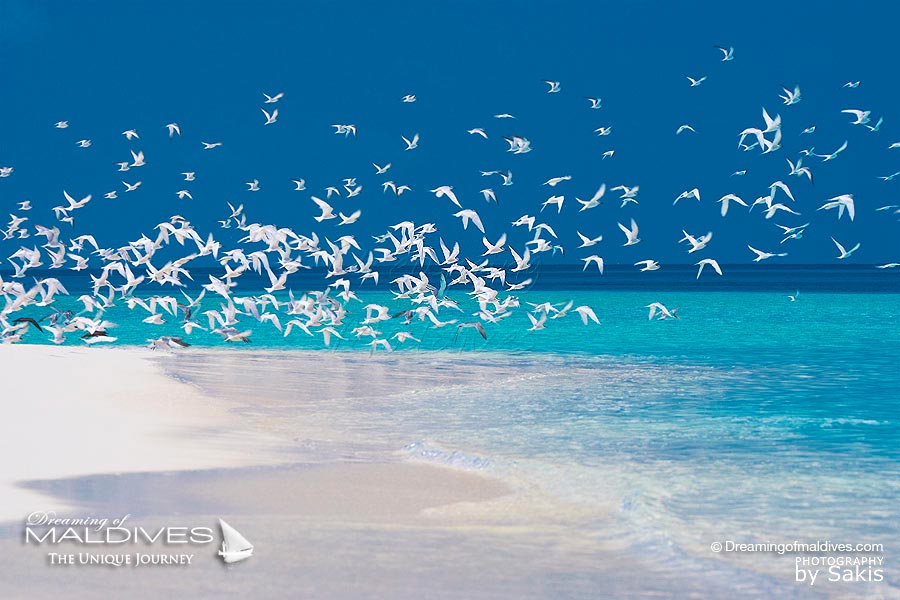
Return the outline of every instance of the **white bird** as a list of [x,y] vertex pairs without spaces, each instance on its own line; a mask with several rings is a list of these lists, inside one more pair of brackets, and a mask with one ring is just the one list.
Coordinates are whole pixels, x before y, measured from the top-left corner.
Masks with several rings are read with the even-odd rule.
[[697,79],[693,78],[689,76],[686,76],[687,79],[689,79],[691,88],[692,87],[697,87],[707,79],[707,76],[703,76]]
[[188,190],[180,190],[175,194],[177,195],[179,199],[183,199],[186,197],[193,200],[192,196]]
[[649,308],[648,320],[652,320],[658,311],[660,314],[659,320],[663,320],[669,318],[678,319],[677,313],[677,309],[670,310],[664,305],[658,302],[654,302],[646,306],[645,308]]
[[510,248],[510,252],[516,264],[516,266],[510,272],[518,272],[526,270],[531,267],[530,262],[531,253],[527,247],[521,256],[512,248]]
[[259,183],[258,179],[254,179],[253,181],[249,182],[244,182],[246,183],[244,184],[248,186],[248,191],[255,192],[260,191]]
[[127,140],[131,140],[137,138],[139,139],[139,136],[136,130],[131,129],[133,130],[127,130],[121,133],[126,137]]
[[279,112],[277,108],[276,108],[270,113],[265,110],[266,109],[259,109],[263,112],[266,118],[264,125],[269,125],[275,123],[277,120],[278,114]]
[[482,254],[482,256],[486,256],[494,254],[498,254],[503,252],[507,237],[505,233],[503,233],[497,242],[493,244],[485,237],[483,237],[483,243],[487,249],[485,253]]
[[587,97],[586,99],[590,102],[591,106],[590,108],[593,109],[597,109],[601,108],[601,98]]
[[734,202],[745,207],[749,206],[741,198],[736,195],[732,194],[727,194],[717,201],[722,204],[721,211],[721,216],[725,217],[728,211],[729,202]]
[[68,128],[70,126],[69,125],[68,121],[60,121],[54,124],[55,128],[62,129]]
[[696,278],[699,279],[701,274],[703,270],[706,265],[710,265],[720,276],[723,274],[721,268],[716,260],[707,258],[702,260],[694,264],[699,266],[698,272]]
[[131,152],[133,159],[132,163],[128,166],[135,168],[142,167],[146,165],[145,158],[143,151],[138,151],[136,154],[133,150],[129,152]]
[[375,163],[373,163],[374,168],[375,167],[377,176],[385,173],[391,168],[392,164],[390,162],[388,163],[382,167]]
[[195,181],[195,173],[193,172],[183,172],[182,175],[184,175],[185,179],[184,180],[189,182],[194,181]]
[[576,198],[576,201],[582,204],[582,208],[578,211],[581,212],[599,206],[600,202],[605,193],[607,184],[603,183],[594,194],[590,200],[586,201]]
[[419,138],[419,134],[417,133],[413,136],[412,140],[408,139],[404,136],[401,137],[407,146],[404,150],[410,150],[414,149],[418,147]]
[[675,200],[673,203],[673,206],[677,204],[681,199],[694,198],[700,202],[700,193],[698,188],[694,188],[691,190],[682,192]]
[[82,148],[86,148],[91,146],[91,140],[87,139],[83,139],[76,142],[77,145]]
[[638,225],[632,217],[630,229],[627,227],[620,223],[616,223],[620,229],[626,236],[627,240],[624,246],[628,246],[636,244],[640,242],[640,239],[638,237]]
[[412,103],[416,101],[416,96],[411,94],[406,94],[401,99],[403,103]]
[[770,219],[780,210],[795,215],[801,215],[787,206],[781,203],[776,203],[769,205],[765,212],[765,218]]
[[330,126],[335,127],[335,135],[341,134],[345,135],[345,138],[349,137],[350,135],[357,136],[357,127],[353,124],[334,124]]
[[134,191],[140,187],[142,183],[142,181],[137,181],[136,183],[132,184],[128,183],[124,181],[122,182],[126,189],[125,188],[125,193]]
[[306,183],[304,179],[292,179],[291,181],[295,184],[295,188],[294,191],[302,191],[306,189]]
[[221,146],[224,144],[221,142],[217,142],[211,143],[203,141],[202,143],[205,150],[210,150]]
[[543,80],[543,82],[549,85],[549,89],[547,93],[556,93],[560,92],[561,88],[560,86],[560,82],[556,81],[547,80]]
[[603,274],[604,268],[604,262],[603,258],[598,255],[592,255],[585,258],[580,259],[584,262],[583,271],[587,269],[591,263],[596,264],[601,275]]
[[852,248],[848,251],[836,240],[832,236],[832,240],[839,250],[840,254],[837,258],[841,260],[845,259],[851,256],[856,250],[860,248],[861,244],[862,243],[858,243]]
[[820,155],[816,154],[816,156],[823,158],[823,163],[834,159],[843,151],[848,147],[848,141],[846,140],[836,151],[829,155]]
[[798,103],[801,99],[801,93],[799,85],[795,86],[793,91],[783,87],[784,95],[778,95],[783,100],[785,105],[792,105]]
[[766,125],[766,129],[762,131],[764,134],[774,132],[780,130],[781,126],[781,119],[780,115],[776,115],[774,119],[770,117],[766,109],[763,106],[762,112],[763,118]]
[[852,194],[844,194],[829,199],[829,200],[816,210],[828,210],[836,208],[838,209],[838,220],[843,216],[845,210],[846,210],[852,222],[855,216],[855,206],[853,196]]
[[405,331],[400,331],[393,335],[390,339],[397,339],[400,343],[404,343],[408,340],[412,340],[416,342],[421,342],[421,340],[417,338],[413,337],[412,333]]
[[701,236],[695,237],[682,230],[684,237],[679,240],[679,243],[686,241],[692,246],[688,253],[693,253],[705,248],[711,240],[713,236],[712,232],[708,232],[707,234]]
[[476,211],[469,209],[464,209],[453,214],[454,217],[462,218],[463,229],[466,230],[470,221],[483,233],[485,233],[485,229],[479,216]]
[[333,208],[330,204],[314,196],[311,196],[311,200],[316,203],[322,212],[320,215],[313,218],[318,222],[323,222],[321,221],[337,218],[337,217],[333,212]]
[[850,123],[856,125],[863,125],[870,122],[870,118],[871,111],[867,111],[855,109],[845,109],[840,111],[843,113],[850,114],[855,116],[856,120]]
[[333,336],[338,338],[342,340],[347,340],[337,332],[334,328],[329,326],[324,328],[318,332],[322,333],[324,342],[326,346],[330,346],[331,337]]
[[599,325],[600,323],[595,313],[591,307],[585,305],[574,308],[575,312],[579,314],[581,318],[584,325],[587,325],[589,320],[590,320]]
[[486,188],[479,191],[484,197],[485,201],[488,202],[492,201],[499,204],[498,200],[494,191],[490,188]]
[[877,132],[880,130],[880,126],[882,125],[884,120],[883,117],[879,117],[879,118],[875,125],[870,125],[866,124],[865,127],[871,131],[873,132]]
[[652,271],[659,270],[660,266],[658,262],[651,259],[636,262],[634,265],[635,266],[643,265],[640,272],[648,271]]
[[757,262],[774,257],[782,257],[787,256],[787,253],[771,253],[758,250],[748,245],[748,247],[752,252],[756,254],[756,258],[752,262]]
[[788,158],[786,158],[790,168],[789,175],[800,176],[806,175],[811,183],[813,183],[813,176],[809,168],[802,166],[803,157],[800,157],[796,164]]
[[680,135],[683,132],[687,130],[692,131],[690,132],[696,133],[695,129],[691,126],[687,124],[682,124],[684,125],[679,126],[676,131],[676,135]]
[[551,178],[544,182],[543,185],[548,185],[554,187],[560,183],[564,181],[568,181],[573,178],[569,175],[565,175],[567,176],[555,177]]
[[733,61],[734,48],[732,47],[727,48],[720,46],[713,46],[722,52],[724,56],[722,61]]
[[65,198],[69,204],[66,208],[67,211],[75,210],[81,208],[91,201],[92,195],[90,194],[84,197],[80,201],[75,201],[73,197],[64,190],[63,193]]
[[[619,185],[612,188],[611,191],[622,191],[622,196],[621,194],[620,199],[627,200],[633,200],[636,204],[636,197],[641,186],[636,185],[630,188],[624,185]],[[627,203],[623,202],[622,207]]]
[[476,134],[481,136],[485,139],[489,139],[483,128],[474,128],[472,129],[467,130],[467,133],[472,134]]
[[458,207],[462,209],[462,207],[453,191],[453,187],[446,185],[430,190],[436,197],[440,198],[445,196]]
[[547,316],[547,312],[542,312],[540,317],[536,318],[530,312],[526,314],[533,325],[527,331],[539,331],[544,329]]
[[283,92],[280,92],[272,96],[267,95],[269,94],[263,93],[266,99],[264,103],[269,104],[278,102],[281,98],[285,97]]
[[556,205],[558,210],[558,214],[560,213],[565,199],[564,195],[559,195],[555,196],[552,196],[542,203],[541,210],[542,213],[543,209],[549,205],[554,204]]
[[602,235],[595,238],[590,238],[577,231],[576,232],[582,243],[578,248],[583,248],[592,246],[602,241],[603,237]]
[[175,135],[181,135],[181,131],[180,126],[176,123],[170,123],[166,125],[169,135],[170,139]]

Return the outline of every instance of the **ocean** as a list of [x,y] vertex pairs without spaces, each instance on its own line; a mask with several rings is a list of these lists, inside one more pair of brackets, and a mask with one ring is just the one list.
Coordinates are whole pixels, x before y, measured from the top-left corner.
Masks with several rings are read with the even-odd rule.
[[[376,352],[349,334],[369,302],[407,308],[387,292],[364,287],[350,304],[344,337],[325,350],[321,339],[296,331],[285,339],[269,322],[240,325],[253,330],[252,343],[212,350],[224,342],[202,330],[186,338],[196,346],[160,358],[171,375],[236,402],[248,423],[295,440],[302,461],[359,460],[409,460],[435,462],[504,479],[521,493],[516,515],[532,514],[536,523],[553,523],[559,539],[578,540],[584,550],[614,551],[655,567],[670,591],[693,590],[699,580],[718,590],[732,588],[748,597],[805,597],[810,594],[888,598],[900,596],[900,381],[900,273],[865,267],[760,267],[724,267],[726,276],[695,280],[693,267],[635,275],[630,270],[611,268],[603,277],[574,268],[544,268],[532,289],[516,293],[523,307],[498,324],[485,324],[487,341],[472,329],[432,328],[416,321],[403,327],[397,319],[374,326],[386,337],[406,329],[422,342],[390,343],[404,352]],[[813,592],[794,582],[796,554],[712,552],[713,542],[766,543],[883,543],[885,559],[884,582],[819,583]],[[119,325],[112,334],[123,344],[142,344],[149,337],[182,334],[176,324],[146,325],[119,303],[104,316]],[[568,302],[593,307],[602,324],[583,325],[576,313],[547,321],[545,330],[528,332],[527,303],[549,302],[559,307]],[[451,287],[446,294],[460,302],[465,311],[441,309],[441,319],[473,320],[474,303]],[[629,589],[606,564],[594,572],[599,589]],[[648,320],[646,306],[655,301],[678,310],[679,320]],[[57,301],[57,308],[74,308],[77,286],[64,280],[73,296]],[[235,296],[263,293],[242,280]],[[218,307],[219,300],[208,293],[200,310]],[[39,317],[48,309],[30,308],[21,314]],[[34,330],[25,339],[41,342]]]

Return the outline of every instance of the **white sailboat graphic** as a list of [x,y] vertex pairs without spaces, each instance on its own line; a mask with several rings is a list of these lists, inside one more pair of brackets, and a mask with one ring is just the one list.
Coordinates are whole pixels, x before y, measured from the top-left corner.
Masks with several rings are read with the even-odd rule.
[[218,553],[223,559],[225,563],[232,563],[241,561],[250,557],[253,551],[253,545],[240,533],[220,518],[219,522],[223,537],[222,548]]

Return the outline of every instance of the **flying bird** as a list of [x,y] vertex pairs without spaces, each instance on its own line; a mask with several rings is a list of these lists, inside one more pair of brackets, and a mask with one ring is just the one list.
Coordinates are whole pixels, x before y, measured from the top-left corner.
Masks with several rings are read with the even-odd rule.
[[779,96],[783,101],[785,105],[792,105],[798,103],[801,99],[801,93],[799,85],[795,86],[793,92],[787,88],[783,88],[784,94]]
[[419,134],[415,133],[412,140],[409,139],[404,136],[401,137],[407,146],[404,150],[410,150],[414,149],[418,147],[419,138]]
[[266,118],[264,125],[268,125],[273,124],[277,121],[277,119],[279,112],[277,108],[276,108],[270,113],[265,110],[266,109],[259,109],[263,112]]
[[723,62],[728,61],[733,61],[734,48],[732,47],[727,48],[720,46],[713,46],[717,49],[721,51],[724,55],[722,59]]
[[547,93],[556,93],[560,92],[560,82],[556,81],[547,80],[543,80],[543,82],[549,85],[549,89]]
[[638,225],[632,217],[630,227],[627,227],[621,223],[616,223],[620,229],[626,236],[626,242],[624,246],[634,245],[640,242],[638,235],[639,232]]
[[841,254],[836,259],[842,260],[847,258],[851,256],[854,252],[860,248],[861,244],[862,243],[858,243],[853,247],[849,250],[847,250],[836,240],[833,237],[831,238]]
[[690,87],[696,87],[703,83],[707,78],[707,76],[703,76],[697,79],[687,76],[685,77],[690,81]]
[[702,260],[694,264],[699,266],[696,279],[700,280],[699,279],[703,271],[704,267],[708,265],[712,267],[718,275],[722,275],[723,273],[717,261],[713,259],[706,259],[702,259]]

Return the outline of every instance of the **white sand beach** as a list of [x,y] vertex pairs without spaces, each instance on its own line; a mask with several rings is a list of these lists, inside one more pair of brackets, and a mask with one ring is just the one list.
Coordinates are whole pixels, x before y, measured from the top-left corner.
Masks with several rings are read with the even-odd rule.
[[141,349],[81,348],[17,345],[0,345],[0,380],[4,381],[5,418],[0,421],[0,433],[7,447],[17,449],[13,460],[4,461],[0,479],[0,521],[20,519],[33,510],[59,510],[65,508],[57,499],[43,497],[15,485],[19,481],[53,479],[104,473],[145,472],[243,466],[283,462],[286,458],[277,452],[278,440],[258,435],[251,436],[240,428],[240,421],[190,386],[165,377],[160,368],[149,359],[150,351]]
[[[286,439],[243,424],[241,416],[231,411],[227,401],[205,395],[193,386],[167,377],[152,351],[143,349],[79,348],[19,345],[0,347],[0,378],[5,382],[7,418],[0,420],[0,436],[18,451],[14,460],[6,461],[0,475],[0,522],[22,520],[30,511],[72,509],[62,500],[22,487],[21,483],[96,475],[239,468],[254,465],[269,467],[298,461]],[[506,488],[481,476],[428,465],[402,464],[385,465],[333,464],[293,473],[291,480],[298,492],[278,488],[278,476],[267,476],[268,502],[291,503],[291,510],[318,513],[333,513],[357,520],[409,513],[435,506],[502,495]],[[203,492],[215,497],[215,488]]]

